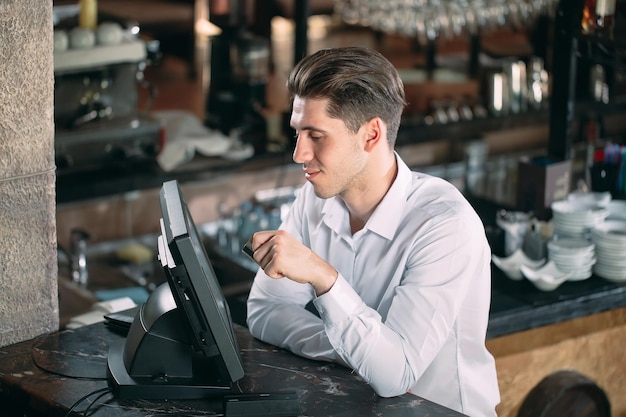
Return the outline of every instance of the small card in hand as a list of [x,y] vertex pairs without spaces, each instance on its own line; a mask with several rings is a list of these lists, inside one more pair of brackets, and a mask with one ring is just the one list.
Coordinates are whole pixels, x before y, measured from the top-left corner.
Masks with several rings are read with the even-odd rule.
[[252,237],[250,237],[244,246],[243,245],[242,252],[245,254],[251,259],[254,261],[253,254],[254,256],[254,252],[252,249]]

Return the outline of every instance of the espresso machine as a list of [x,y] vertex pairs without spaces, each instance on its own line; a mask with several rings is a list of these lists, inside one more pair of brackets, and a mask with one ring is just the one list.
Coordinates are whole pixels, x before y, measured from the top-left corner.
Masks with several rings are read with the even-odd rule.
[[[54,92],[55,158],[58,173],[130,164],[139,160],[153,160],[162,145],[162,134],[161,123],[144,109],[138,109],[138,89],[144,86],[153,98],[157,91],[143,80],[143,71],[158,55],[158,42],[146,42],[138,38],[138,26],[125,22],[114,22],[103,16],[106,21],[95,30],[85,31],[78,27],[78,6],[54,6],[54,35],[55,39],[54,62],[55,88]],[[104,32],[105,27],[116,31]]]

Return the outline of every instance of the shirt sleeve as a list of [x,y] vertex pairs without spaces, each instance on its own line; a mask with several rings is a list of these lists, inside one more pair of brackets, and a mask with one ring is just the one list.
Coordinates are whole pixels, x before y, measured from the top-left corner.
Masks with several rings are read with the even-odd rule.
[[276,281],[268,276],[260,269],[256,276],[247,302],[248,314],[247,324],[252,334],[261,340],[279,347],[285,348],[306,358],[343,363],[328,340],[324,325],[320,318],[306,308],[307,303],[313,298],[314,294],[308,285],[296,283],[285,278]]
[[[335,362],[345,365],[345,363],[335,351],[328,339],[324,325],[318,315],[306,308],[315,297],[314,289],[310,285],[297,283],[286,278],[274,279],[266,275],[260,267],[256,274],[247,302],[247,323],[251,334],[261,340],[279,347],[285,348],[297,354],[307,358]],[[302,241],[300,210],[292,208],[281,227]],[[293,206],[305,204],[302,200],[297,198]]]

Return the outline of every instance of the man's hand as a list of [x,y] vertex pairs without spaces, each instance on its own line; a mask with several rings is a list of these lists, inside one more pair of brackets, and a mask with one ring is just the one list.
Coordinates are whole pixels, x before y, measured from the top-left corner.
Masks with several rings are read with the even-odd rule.
[[252,238],[253,259],[257,262],[267,275],[275,279],[286,278],[299,283],[307,283],[312,285],[317,295],[321,295],[329,291],[336,281],[338,273],[335,269],[307,247],[288,233],[282,230],[270,230],[255,233]]

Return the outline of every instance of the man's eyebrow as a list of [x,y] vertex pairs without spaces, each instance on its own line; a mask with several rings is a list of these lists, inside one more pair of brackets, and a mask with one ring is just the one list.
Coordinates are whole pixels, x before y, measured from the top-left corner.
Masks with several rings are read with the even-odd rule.
[[314,127],[315,126],[305,126],[299,129],[294,128],[296,127],[291,127],[298,131],[312,131],[322,133],[326,133],[326,131],[322,129]]

